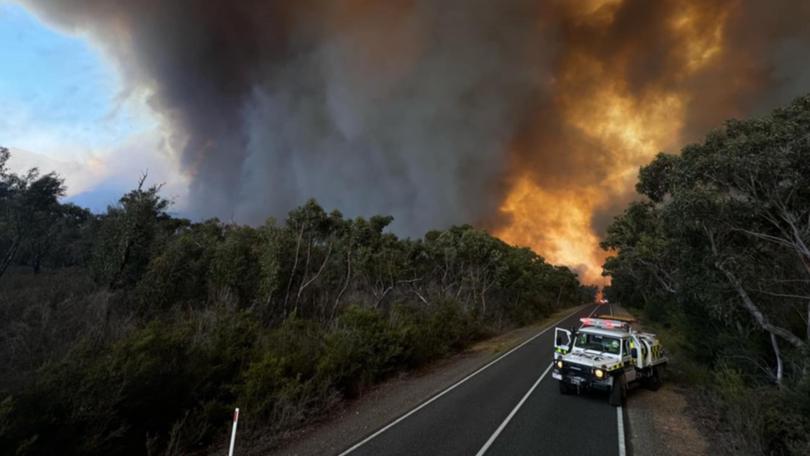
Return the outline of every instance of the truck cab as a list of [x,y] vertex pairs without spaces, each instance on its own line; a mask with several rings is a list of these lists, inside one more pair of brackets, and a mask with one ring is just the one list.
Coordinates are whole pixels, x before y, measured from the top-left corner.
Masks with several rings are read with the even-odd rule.
[[660,385],[661,371],[668,361],[654,334],[642,333],[633,330],[628,321],[613,317],[581,318],[582,326],[573,332],[562,328],[555,328],[554,361],[552,377],[559,381],[560,393],[565,394],[587,390],[599,390],[609,392],[611,405],[621,405],[626,397],[627,390],[632,386],[643,383],[655,390]]

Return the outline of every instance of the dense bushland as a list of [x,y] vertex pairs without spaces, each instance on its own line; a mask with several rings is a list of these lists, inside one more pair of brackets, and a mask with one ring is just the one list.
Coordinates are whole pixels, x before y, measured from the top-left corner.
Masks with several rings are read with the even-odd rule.
[[0,156],[0,418],[0,454],[175,454],[199,451],[224,443],[233,406],[243,409],[242,443],[258,450],[272,446],[282,434],[324,413],[341,398],[354,396],[389,375],[458,351],[481,336],[540,318],[557,309],[592,300],[594,289],[582,287],[569,269],[550,265],[530,250],[512,247],[468,225],[428,233],[421,239],[401,239],[385,230],[393,219],[382,216],[346,220],[338,211],[327,213],[313,201],[292,211],[282,223],[271,219],[258,228],[211,220],[199,223],[172,217],[158,187],[145,187],[145,179],[100,216],[58,200],[64,190],[59,176],[32,171],[20,177],[4,168],[9,152],[3,150]]
[[603,247],[615,252],[604,267],[612,277],[612,286],[605,292],[610,299],[644,311],[647,317],[678,335],[680,362],[690,364],[688,378],[704,387],[704,398],[723,418],[720,424],[730,437],[724,446],[730,454],[810,455],[810,96],[806,96],[762,119],[728,122],[724,129],[710,133],[703,143],[685,147],[679,156],[662,154],[641,170],[637,189],[644,199],[632,205],[610,225]]

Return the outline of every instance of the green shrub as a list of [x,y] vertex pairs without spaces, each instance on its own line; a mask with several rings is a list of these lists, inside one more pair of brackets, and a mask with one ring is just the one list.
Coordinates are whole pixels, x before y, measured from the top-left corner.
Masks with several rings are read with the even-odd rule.
[[391,323],[402,350],[402,357],[405,367],[413,368],[435,359],[446,353],[447,349],[443,336],[440,331],[436,331],[436,326],[432,317],[425,307],[409,303],[400,303],[392,308]]
[[[157,187],[139,186],[101,216],[64,208],[76,226],[41,226],[55,231],[52,260],[43,266],[76,265],[70,269],[39,269],[39,253],[33,245],[12,264],[0,281],[0,363],[9,373],[0,377],[0,454],[175,454],[201,451],[224,432],[233,407],[240,406],[263,445],[325,410],[340,393],[348,397],[400,370],[415,367],[460,350],[483,334],[482,329],[528,322],[548,312],[553,304],[576,304],[583,291],[571,270],[551,265],[531,250],[514,248],[469,225],[428,233],[423,240],[402,239],[385,231],[391,217],[345,219],[338,211],[327,213],[312,200],[279,223],[270,221],[259,229],[211,220],[199,224],[171,217]],[[12,240],[0,232],[0,248],[10,249]],[[14,210],[25,216],[24,205]]]
[[782,394],[776,390],[769,388],[763,391],[756,391],[750,395],[752,400],[758,400],[765,404],[762,416],[762,427],[761,434],[762,446],[767,454],[784,455],[806,455],[806,452],[796,453],[792,450],[800,448],[807,448],[810,425],[807,416],[803,416],[797,412],[794,405],[787,402]]
[[399,339],[383,314],[379,310],[356,307],[349,307],[339,318],[336,329],[327,337],[326,351],[319,367],[321,375],[329,379],[342,392],[351,396],[356,394],[366,386],[383,378],[398,368],[403,354],[403,350]]
[[206,274],[208,270],[213,248],[210,244],[204,244],[205,239],[192,233],[187,233],[174,239],[165,247],[161,253],[152,259],[144,276],[138,283],[134,294],[139,302],[139,310],[146,315],[156,315],[174,305],[185,305],[205,303],[207,296]]
[[47,364],[41,368],[36,382],[16,396],[4,398],[0,413],[0,423],[4,423],[0,448],[32,454],[59,454],[69,448],[84,454],[143,454],[148,435],[151,448],[166,448],[171,437],[186,447],[200,446],[208,443],[221,423],[228,420],[233,402],[233,383],[252,348],[256,335],[256,326],[248,314],[211,315],[210,321],[153,322],[110,345],[94,346],[88,343],[81,343],[61,361]]
[[248,306],[256,296],[260,283],[260,268],[257,247],[260,242],[259,232],[251,227],[229,226],[225,232],[225,240],[216,246],[210,266],[209,279],[211,286],[220,291],[233,293],[241,306]]
[[458,301],[450,299],[444,299],[437,303],[430,320],[430,331],[443,341],[444,353],[461,350],[467,346],[467,345],[481,336],[482,330],[480,323],[465,312]]
[[795,456],[807,454],[810,443],[810,421],[801,408],[801,399],[798,403],[791,398],[791,391],[777,389],[769,385],[753,386],[740,371],[727,368],[722,368],[715,373],[713,384],[710,389],[715,395],[717,402],[715,406],[721,413],[723,421],[730,431],[730,445],[740,453]]
[[316,375],[318,362],[324,352],[324,337],[323,332],[318,325],[312,322],[298,319],[289,319],[269,334],[254,362],[249,365],[242,376],[242,383],[239,387],[239,401],[247,415],[270,422],[274,427],[287,427],[300,422],[317,409],[317,405],[328,395],[328,384]]

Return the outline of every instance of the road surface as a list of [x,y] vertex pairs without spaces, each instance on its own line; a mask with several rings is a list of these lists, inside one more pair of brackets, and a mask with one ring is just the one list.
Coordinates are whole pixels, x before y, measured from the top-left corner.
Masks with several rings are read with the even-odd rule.
[[580,325],[578,319],[594,313],[609,313],[610,306],[587,306],[543,330],[522,345],[503,355],[345,450],[340,456],[429,455],[577,455],[624,456],[624,439],[622,409],[609,406],[605,395],[560,395],[556,381],[551,378],[550,370],[553,354],[553,326],[569,328]]

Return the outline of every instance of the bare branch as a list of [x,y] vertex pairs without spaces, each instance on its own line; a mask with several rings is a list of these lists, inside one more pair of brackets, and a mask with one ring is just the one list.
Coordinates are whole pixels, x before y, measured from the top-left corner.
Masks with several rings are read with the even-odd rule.
[[713,253],[716,259],[715,265],[726,277],[739,296],[745,308],[754,318],[761,328],[772,334],[778,335],[796,347],[801,348],[805,346],[805,342],[794,335],[788,330],[771,324],[768,319],[750,297],[741,282],[733,272],[725,266],[724,262],[720,260],[719,252],[716,243],[714,234],[703,224],[704,230],[708,236]]
[[306,224],[302,224],[298,234],[295,253],[293,266],[291,270],[284,301],[284,312],[286,313],[287,309],[290,291],[294,276],[297,269],[299,258],[301,242],[302,242],[305,225]]
[[144,184],[148,177],[148,170],[147,170],[142,173],[140,179],[139,177],[137,189],[138,191],[142,191],[143,187]]
[[754,291],[759,293],[775,297],[793,298],[795,299],[810,300],[810,296],[799,295],[780,293],[770,292],[765,290],[759,289]]
[[296,298],[296,308],[298,307],[298,303],[302,294],[305,289],[319,277],[325,268],[331,255],[332,250],[334,242],[330,241],[327,253],[320,267],[313,277],[309,280],[301,284],[298,291]]

